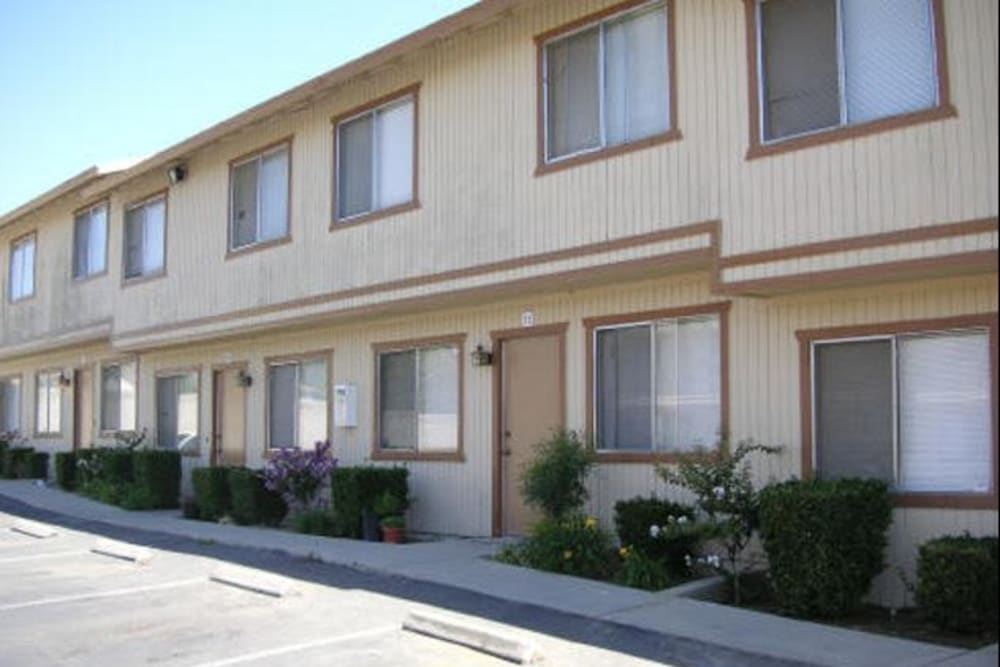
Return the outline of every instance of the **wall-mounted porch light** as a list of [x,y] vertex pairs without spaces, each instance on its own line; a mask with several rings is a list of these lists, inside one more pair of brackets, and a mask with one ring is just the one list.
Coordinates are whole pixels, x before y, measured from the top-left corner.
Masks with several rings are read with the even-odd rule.
[[247,388],[251,386],[253,382],[253,378],[248,372],[244,370],[240,370],[237,375],[237,381],[239,385],[244,388]]
[[60,372],[58,380],[59,385],[63,387],[67,387],[71,386],[72,382],[72,378],[64,372]]
[[493,354],[491,351],[487,350],[480,344],[471,352],[471,358],[473,366],[491,366],[493,359]]

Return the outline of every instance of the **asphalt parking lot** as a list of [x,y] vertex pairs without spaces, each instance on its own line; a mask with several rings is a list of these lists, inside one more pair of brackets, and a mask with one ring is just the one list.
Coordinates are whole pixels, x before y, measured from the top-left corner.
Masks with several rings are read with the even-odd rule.
[[[0,513],[0,661],[4,666],[59,665],[297,665],[330,664],[368,666],[411,665],[510,665],[508,661],[463,645],[404,629],[403,624],[415,613],[449,621],[457,627],[527,647],[541,664],[637,666],[655,664],[635,657],[518,628],[406,598],[349,585],[342,573],[336,586],[282,575],[217,558],[124,542],[109,543],[98,535],[54,525],[52,537],[34,537],[13,529],[26,526],[14,516]],[[95,553],[95,545],[118,556]],[[138,555],[141,562],[123,559]]]

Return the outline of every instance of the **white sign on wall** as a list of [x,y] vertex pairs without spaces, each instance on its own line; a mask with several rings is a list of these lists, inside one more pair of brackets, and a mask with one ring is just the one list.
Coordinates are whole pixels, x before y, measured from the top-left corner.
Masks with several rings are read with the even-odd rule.
[[524,310],[521,315],[521,323],[522,327],[531,327],[535,325],[535,320],[533,311],[529,310]]

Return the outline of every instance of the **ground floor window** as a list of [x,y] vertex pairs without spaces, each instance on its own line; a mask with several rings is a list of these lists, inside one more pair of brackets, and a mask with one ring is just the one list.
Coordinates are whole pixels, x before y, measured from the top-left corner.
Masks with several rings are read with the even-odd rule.
[[304,359],[268,363],[268,448],[275,449],[294,447],[311,448],[314,443],[328,440],[328,366],[325,358]]
[[993,418],[990,337],[989,328],[968,328],[813,341],[812,346],[812,400],[816,475],[823,477],[869,477],[885,480],[901,493],[988,494],[993,484]]
[[197,454],[200,448],[199,433],[199,386],[198,373],[193,371],[184,373],[158,376],[156,380],[156,398],[157,414],[156,431],[158,448],[176,449],[183,454]]
[[20,431],[21,377],[0,378],[0,433],[10,434]]
[[134,361],[103,364],[101,371],[101,410],[100,425],[102,431],[136,431],[137,391],[137,365]]
[[593,426],[598,451],[652,453],[684,453],[717,446],[722,428],[722,351],[720,314],[715,312],[688,316],[655,318],[595,326],[593,334]]
[[407,347],[380,348],[377,353],[378,405],[377,451],[422,454],[456,453],[459,449],[460,434],[461,380],[461,343],[457,341],[438,341]]
[[36,377],[36,418],[35,429],[36,435],[59,435],[61,431],[62,388],[60,383],[61,371],[44,371],[38,373]]

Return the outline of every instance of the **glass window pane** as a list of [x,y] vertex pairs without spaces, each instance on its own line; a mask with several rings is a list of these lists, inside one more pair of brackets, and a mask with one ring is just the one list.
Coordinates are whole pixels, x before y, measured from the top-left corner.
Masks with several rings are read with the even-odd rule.
[[157,424],[157,438],[156,443],[158,447],[171,449],[177,447],[178,437],[178,377],[161,377],[156,379]]
[[630,15],[606,25],[605,50],[605,110],[607,143],[612,145],[634,141],[665,132],[669,126],[669,102],[667,32],[667,15],[664,6],[654,10]]
[[48,378],[47,374],[38,374],[36,382],[36,428],[39,433],[47,433],[48,413],[48,405],[47,401],[48,393]]
[[416,449],[417,441],[416,386],[416,351],[411,351],[384,353],[379,355],[379,446],[383,449]]
[[930,0],[843,0],[845,92],[849,122],[858,123],[933,107],[937,101],[936,58]]
[[121,393],[121,368],[117,365],[102,367],[101,388],[101,429],[108,431],[121,429],[122,400]]
[[419,367],[418,442],[420,451],[456,451],[458,447],[459,377],[458,349],[453,347],[419,349]]
[[680,320],[678,326],[678,437],[676,445],[678,451],[690,451],[701,448],[714,448],[721,436],[721,348],[718,316],[697,318],[685,318]]
[[992,420],[989,335],[984,331],[902,338],[898,341],[900,472],[899,488],[907,491],[926,492],[989,492],[991,480]]
[[23,244],[21,268],[21,296],[31,296],[34,292],[34,280],[35,270],[34,266],[35,250],[35,239],[30,239]]
[[259,177],[260,199],[260,241],[269,240],[283,237],[287,234],[288,224],[288,154],[287,147],[275,152],[265,155],[261,161]]
[[128,362],[120,365],[121,380],[120,397],[121,401],[120,430],[135,430],[137,426],[137,365],[133,362]]
[[324,360],[312,360],[301,363],[299,377],[298,432],[298,446],[307,449],[311,448],[318,442],[322,442],[328,440],[327,365]]
[[376,131],[378,176],[377,207],[384,208],[412,201],[413,165],[414,111],[412,98],[402,102],[377,111],[377,127]]
[[89,249],[90,217],[88,213],[84,213],[76,216],[74,223],[74,240],[73,273],[73,277],[82,277],[89,274]]
[[283,364],[269,366],[269,385],[268,389],[269,409],[269,431],[268,448],[274,448],[296,447],[297,443],[295,436],[296,401],[298,364]]
[[231,207],[231,241],[233,249],[254,243],[257,239],[257,184],[258,160],[253,160],[233,168],[233,189]]
[[337,143],[338,157],[337,175],[338,179],[337,188],[338,217],[342,219],[370,211],[373,205],[372,171],[373,167],[372,124],[372,116],[369,114],[339,125],[338,130],[338,139]]
[[600,96],[599,27],[595,27],[546,45],[547,155],[551,158],[561,156],[600,146]]
[[880,479],[890,483],[894,482],[893,443],[893,424],[894,420],[892,350],[890,340],[869,341],[822,344],[815,347],[815,423],[818,475],[823,478],[859,477]]
[[678,425],[678,327],[676,319],[656,323],[655,330],[655,374],[655,448],[660,451],[678,451],[677,429]]
[[164,266],[165,248],[165,226],[166,200],[161,198],[147,204],[144,208],[144,225],[142,251],[142,258],[143,274],[153,274],[162,270]]
[[20,378],[12,378],[0,382],[0,431],[8,433],[20,430]]
[[651,345],[649,324],[598,331],[597,336],[597,402],[596,411],[597,419],[598,447],[602,449],[615,449],[649,451],[652,445],[651,420]]
[[11,252],[10,271],[9,281],[12,299],[18,299],[27,295],[25,288],[25,244],[14,245]]
[[91,211],[88,237],[87,260],[87,274],[95,274],[103,272],[106,268],[107,232],[107,206],[103,205]]
[[841,124],[840,107],[836,4],[835,0],[770,0],[760,4],[761,53],[763,69],[762,112],[764,116],[764,138],[770,140],[835,126]]
[[131,278],[143,275],[144,251],[144,207],[137,207],[126,211],[125,217],[125,278]]

